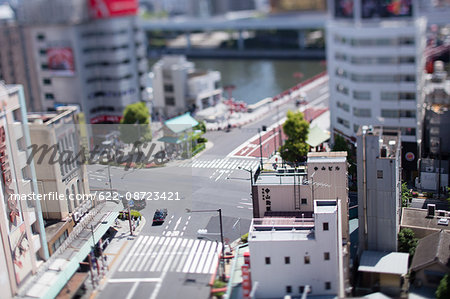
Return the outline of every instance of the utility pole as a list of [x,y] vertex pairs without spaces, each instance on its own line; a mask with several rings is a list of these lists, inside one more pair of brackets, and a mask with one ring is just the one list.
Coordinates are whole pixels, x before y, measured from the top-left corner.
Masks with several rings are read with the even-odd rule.
[[110,195],[111,201],[113,197],[112,190],[112,184],[110,170],[110,164],[108,164],[108,173],[109,183],[110,191]]
[[261,131],[261,130],[262,129],[258,128],[259,137],[260,151],[260,165],[262,171],[263,169],[263,162],[262,147]]
[[222,213],[220,207],[218,210],[219,214],[220,226],[220,231],[222,247],[222,279],[224,282],[226,278],[225,269],[225,249],[224,251],[225,246],[223,238],[223,234],[222,217]]

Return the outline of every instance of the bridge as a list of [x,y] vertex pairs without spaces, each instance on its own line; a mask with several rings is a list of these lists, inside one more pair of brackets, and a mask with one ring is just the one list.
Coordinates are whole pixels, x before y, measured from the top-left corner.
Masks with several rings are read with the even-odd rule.
[[[322,39],[327,16],[325,12],[311,12],[266,16],[260,17],[248,12],[234,12],[226,15],[206,18],[178,17],[162,20],[155,20],[141,19],[140,24],[150,37],[150,56],[153,51],[160,53],[184,54],[190,56],[250,57],[289,57],[324,58],[325,52],[323,46],[315,47],[309,46],[307,40],[311,37],[311,32],[320,30]],[[272,31],[280,31],[289,32],[287,37],[280,41],[279,37],[274,35],[270,36]],[[249,45],[258,32],[267,35],[261,40],[253,40],[254,45]],[[152,41],[159,39],[159,47],[152,46]],[[281,47],[282,43],[290,43],[290,47]],[[225,47],[223,45],[231,42],[231,46]],[[275,47],[278,40],[281,48]]]

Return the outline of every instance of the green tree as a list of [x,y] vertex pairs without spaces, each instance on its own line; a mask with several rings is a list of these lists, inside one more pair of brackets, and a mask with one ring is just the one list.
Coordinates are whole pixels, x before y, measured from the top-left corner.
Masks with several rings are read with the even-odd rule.
[[203,134],[206,133],[206,125],[204,121],[200,121],[197,123],[199,124],[193,127],[194,130],[198,130],[202,131]]
[[407,184],[408,183],[404,182],[402,184],[401,194],[402,202],[402,207],[407,207],[409,203],[412,199],[412,193],[410,189],[408,189]]
[[410,258],[414,255],[418,240],[415,236],[413,231],[412,230],[408,228],[404,228],[403,230],[402,228],[398,234],[398,251],[401,252],[405,252],[410,254]]
[[280,153],[283,160],[290,162],[297,162],[304,161],[310,147],[306,143],[309,131],[309,124],[304,118],[303,113],[297,112],[288,111],[287,115],[287,119],[283,126],[283,130],[288,138],[285,143],[280,149]]
[[147,107],[144,102],[136,102],[138,103],[131,104],[126,107],[124,111],[123,117],[121,121],[120,130],[121,136],[121,140],[126,143],[133,143],[143,140],[147,141],[151,140],[151,132],[149,124],[150,122],[150,114]]
[[437,299],[441,299],[450,298],[450,278],[449,274],[446,274],[441,280],[439,285],[435,293]]

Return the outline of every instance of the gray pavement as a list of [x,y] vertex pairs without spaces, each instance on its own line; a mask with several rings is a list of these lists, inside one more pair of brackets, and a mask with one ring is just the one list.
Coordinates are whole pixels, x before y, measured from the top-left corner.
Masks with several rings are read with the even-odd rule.
[[[110,189],[130,197],[137,196],[147,199],[147,206],[140,211],[147,220],[139,235],[124,242],[115,264],[97,297],[102,298],[209,298],[209,282],[214,271],[214,256],[220,248],[219,224],[218,213],[188,213],[187,210],[222,209],[225,244],[231,242],[248,231],[252,214],[249,174],[238,167],[251,168],[257,167],[260,159],[250,158],[227,158],[228,154],[257,133],[257,129],[263,125],[270,126],[285,116],[287,110],[297,109],[293,103],[288,103],[256,122],[227,132],[221,131],[209,132],[205,135],[214,145],[197,158],[172,162],[163,167],[146,169],[131,169],[127,171],[120,167],[110,167],[112,187],[109,184],[108,167],[101,165],[88,165],[88,173],[92,192],[109,193]],[[327,84],[325,83],[307,92],[307,100],[320,99],[314,105],[327,106]],[[152,225],[153,214],[157,208],[168,208],[168,216],[162,225]],[[197,239],[198,229],[207,230],[202,240]]]

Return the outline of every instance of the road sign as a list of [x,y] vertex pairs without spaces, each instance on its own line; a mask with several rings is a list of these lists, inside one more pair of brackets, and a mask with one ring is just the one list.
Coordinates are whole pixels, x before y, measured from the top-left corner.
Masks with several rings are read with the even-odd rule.
[[128,202],[128,206],[131,207],[135,206],[134,205],[134,201],[133,200],[129,200]]

